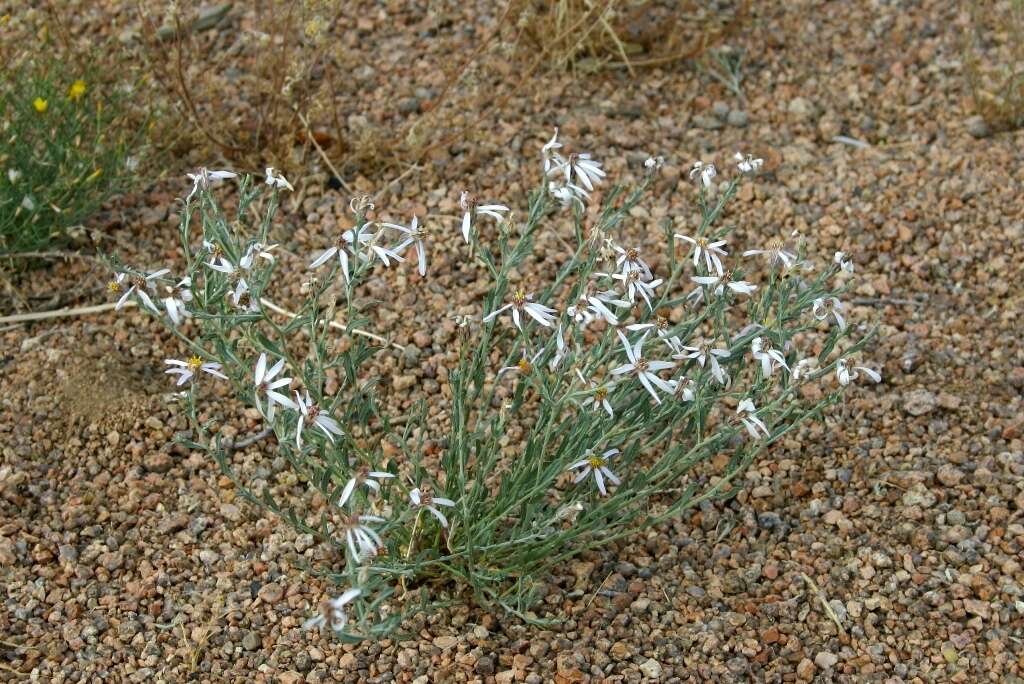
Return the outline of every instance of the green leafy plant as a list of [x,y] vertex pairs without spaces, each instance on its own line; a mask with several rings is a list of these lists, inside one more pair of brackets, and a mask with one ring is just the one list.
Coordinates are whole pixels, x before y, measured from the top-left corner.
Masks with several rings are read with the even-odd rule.
[[[165,321],[188,351],[188,360],[167,360],[194,432],[187,445],[213,455],[245,495],[333,550],[332,560],[316,570],[350,586],[307,624],[330,625],[345,640],[378,636],[392,630],[406,611],[461,594],[527,618],[538,584],[553,567],[578,554],[671,518],[705,501],[736,493],[736,479],[759,453],[838,400],[843,389],[859,376],[880,382],[877,372],[851,362],[868,337],[854,341],[841,300],[853,263],[840,252],[824,268],[814,268],[800,239],[792,247],[780,239],[730,257],[726,211],[741,182],[757,173],[762,160],[738,156],[735,177],[722,183],[715,165],[696,162],[692,172],[699,217],[684,235],[666,224],[665,272],[658,277],[640,249],[621,244],[623,229],[655,177],[662,160],[648,159],[646,179],[636,187],[608,189],[601,209],[586,206],[606,172],[589,154],[561,155],[556,135],[543,149],[543,172],[519,212],[461,195],[466,252],[492,280],[478,313],[460,316],[452,365],[439,371],[440,395],[420,402],[399,419],[383,410],[381,385],[367,363],[392,347],[372,331],[358,291],[372,273],[408,259],[427,277],[430,234],[415,216],[407,225],[377,219],[367,198],[353,200],[354,226],[333,237],[305,275],[282,271],[269,242],[280,191],[288,182],[268,169],[269,199],[248,177],[241,179],[237,209],[227,214],[213,185],[234,178],[233,172],[200,170],[182,209],[180,239],[187,262],[183,278],[119,267],[110,289]],[[285,500],[266,483],[255,487],[236,473],[222,438],[217,408],[205,405],[209,383],[229,383],[235,395],[260,413],[297,480],[309,484],[311,501]],[[543,233],[554,233],[571,246],[556,274],[545,280],[518,280]],[[280,279],[304,279],[305,299],[293,314],[272,303],[275,282]]]
[[138,162],[140,129],[132,133],[125,125],[126,92],[100,85],[92,72],[76,73],[55,59],[39,56],[11,65],[10,77],[0,84],[0,242],[0,252],[9,255],[42,249],[67,240],[71,232],[115,193],[126,187]]

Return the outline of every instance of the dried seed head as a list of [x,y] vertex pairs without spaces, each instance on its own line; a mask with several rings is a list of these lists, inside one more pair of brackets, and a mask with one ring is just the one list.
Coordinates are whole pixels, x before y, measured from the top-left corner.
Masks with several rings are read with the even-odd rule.
[[361,195],[351,198],[350,201],[349,206],[352,212],[358,216],[363,216],[370,211],[372,211],[375,207],[370,196],[368,195]]
[[655,316],[655,327],[659,332],[663,332],[669,329],[671,323],[668,312],[664,310],[660,310]]

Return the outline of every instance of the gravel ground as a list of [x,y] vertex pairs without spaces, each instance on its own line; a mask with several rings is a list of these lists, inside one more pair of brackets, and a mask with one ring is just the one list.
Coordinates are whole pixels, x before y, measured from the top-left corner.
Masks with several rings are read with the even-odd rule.
[[[347,647],[299,626],[331,588],[301,569],[323,551],[241,500],[213,463],[170,444],[184,423],[171,400],[160,360],[180,350],[138,310],[13,327],[0,332],[0,578],[0,681],[514,682],[653,681],[1024,682],[1024,355],[1020,341],[1024,236],[1020,133],[977,138],[963,84],[957,37],[967,25],[948,2],[915,2],[842,3],[798,2],[756,8],[747,34],[736,44],[748,51],[741,99],[686,65],[579,79],[551,75],[500,117],[486,142],[453,146],[387,189],[377,203],[382,216],[453,215],[463,185],[484,196],[516,203],[534,170],[536,150],[556,124],[577,148],[591,150],[620,178],[635,174],[648,153],[665,153],[668,164],[632,230],[641,244],[657,218],[692,214],[686,168],[696,157],[725,163],[737,148],[766,158],[765,172],[731,209],[740,245],[800,230],[824,259],[840,248],[856,258],[855,318],[881,326],[870,357],[885,373],[881,386],[853,390],[825,422],[774,448],[751,467],[739,496],[565,565],[551,577],[537,617],[556,621],[544,628],[469,607],[417,617],[400,640]],[[434,249],[432,277],[422,282],[409,269],[387,272],[370,284],[370,296],[387,295],[373,323],[412,351],[381,354],[376,370],[392,379],[395,408],[437,390],[454,326],[446,315],[478,311],[483,275],[463,259],[451,225]],[[176,177],[112,205],[99,221],[127,261],[144,267],[180,263],[169,205],[185,185]],[[280,234],[284,264],[300,269],[344,219],[348,197],[308,184],[297,199]],[[74,260],[31,273],[19,293],[32,308],[103,301],[103,273],[90,262]],[[237,468],[287,491],[286,470],[266,441],[234,453]],[[521,276],[544,279],[558,261],[556,242]],[[255,433],[259,422],[240,410],[227,435]],[[384,63],[419,47],[397,40],[381,47]],[[360,18],[360,31],[383,30],[389,16],[382,12]],[[356,186],[373,192],[381,187],[359,177]],[[832,141],[838,134],[864,142],[863,146]],[[286,304],[295,293],[284,289],[274,297]]]

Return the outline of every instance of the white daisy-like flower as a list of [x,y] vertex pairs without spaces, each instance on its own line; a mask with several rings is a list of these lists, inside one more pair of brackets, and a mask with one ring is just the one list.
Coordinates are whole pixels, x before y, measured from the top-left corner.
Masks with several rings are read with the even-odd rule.
[[575,305],[569,307],[566,312],[575,322],[585,327],[597,318],[601,318],[611,325],[616,326],[620,323],[617,315],[608,308],[607,303],[620,308],[627,308],[631,306],[629,302],[619,299],[617,293],[613,291],[606,291],[593,295],[585,292]]
[[762,435],[766,437],[770,436],[770,432],[763,421],[756,416],[757,410],[752,400],[747,397],[739,402],[736,413],[740,421],[754,440],[759,439]]
[[807,357],[799,360],[792,368],[791,375],[792,379],[798,381],[804,379],[816,369],[817,365],[817,360],[812,357]]
[[194,355],[186,361],[174,359],[165,359],[165,364],[171,366],[165,373],[179,376],[176,382],[176,386],[181,386],[198,375],[198,373],[203,372],[222,379],[229,379],[221,372],[222,364],[213,362],[205,362],[198,355]]
[[797,258],[795,254],[786,250],[784,243],[781,239],[772,239],[764,249],[760,249],[748,250],[743,252],[743,257],[763,255],[768,258],[769,262],[773,266],[780,263],[787,268],[792,267],[796,262]]
[[381,484],[378,480],[389,479],[393,479],[396,475],[383,471],[371,471],[367,466],[361,466],[353,475],[346,484],[337,503],[338,507],[343,507],[348,501],[356,489],[360,484],[364,485],[375,493],[379,493]]
[[170,272],[170,270],[165,268],[150,273],[144,276],[137,273],[130,274],[124,272],[116,274],[114,278],[108,285],[108,290],[113,294],[121,295],[115,306],[115,311],[123,308],[130,295],[135,293],[145,306],[154,312],[159,314],[159,310],[147,292],[154,289],[154,280]]
[[532,358],[528,356],[524,349],[521,359],[514,365],[500,368],[497,374],[498,377],[510,372],[525,375],[532,373],[535,367],[536,361],[543,352],[543,350],[537,351]]
[[674,359],[681,360],[685,359],[696,360],[701,368],[709,367],[713,378],[721,385],[727,384],[728,377],[718,360],[729,357],[730,353],[727,349],[715,348],[707,342],[698,347],[684,346],[679,354],[672,355]]
[[731,271],[727,271],[720,275],[696,276],[691,277],[692,281],[700,285],[712,288],[713,295],[721,297],[726,288],[737,294],[750,295],[757,289],[757,286],[742,280],[732,280],[733,276]]
[[589,198],[589,194],[585,189],[573,184],[561,184],[551,181],[548,185],[548,191],[551,196],[558,200],[563,207],[568,207],[576,202],[582,207]]
[[240,267],[245,270],[250,270],[254,263],[256,256],[272,263],[276,260],[271,251],[279,246],[277,244],[267,245],[257,242],[253,242],[249,247],[239,262]]
[[845,359],[841,359],[836,362],[836,368],[837,378],[841,386],[846,386],[858,378],[861,371],[875,383],[881,382],[881,374],[874,370],[863,366],[857,366],[850,368]]
[[[595,185],[599,184],[606,174],[600,163],[592,159],[590,153],[571,153],[568,158],[560,163],[556,163],[549,171],[548,175],[558,175],[564,173],[564,183],[568,186],[578,185],[584,187],[588,191],[593,191]],[[572,183],[575,177],[577,183]]]
[[241,259],[237,267],[224,257],[219,258],[213,262],[206,262],[205,265],[215,271],[224,274],[233,285],[228,291],[232,304],[236,308],[251,312],[258,310],[258,303],[249,295],[250,287],[246,279],[245,274],[252,266],[257,253],[253,248],[259,245],[253,245]]
[[826,320],[830,317],[834,319],[841,331],[845,331],[846,327],[846,323],[843,313],[843,306],[839,299],[835,297],[816,298],[813,302],[812,312],[815,318],[819,320]]
[[423,507],[433,515],[444,528],[448,528],[449,524],[446,516],[436,506],[455,507],[455,502],[447,498],[433,496],[429,491],[424,491],[417,487],[410,492],[410,501],[413,507]]
[[693,401],[695,397],[694,384],[692,380],[684,376],[681,376],[677,379],[673,379],[668,381],[673,388],[673,395],[681,401],[688,402]]
[[528,294],[520,287],[512,293],[512,301],[493,312],[484,318],[482,322],[490,322],[506,310],[511,310],[511,316],[518,329],[522,330],[521,314],[526,314],[545,327],[551,327],[557,311],[544,305],[532,301],[532,294]]
[[644,163],[644,167],[649,172],[653,172],[663,167],[665,160],[663,156],[658,155],[647,158]]
[[616,260],[616,264],[622,274],[625,275],[634,270],[641,272],[648,281],[653,277],[652,272],[649,266],[642,258],[637,248],[633,248],[625,249],[616,245],[614,248],[618,255]]
[[358,588],[350,588],[339,596],[322,602],[319,613],[305,621],[302,627],[304,631],[313,628],[320,629],[329,625],[334,632],[342,632],[348,624],[348,617],[344,607],[356,598],[361,595],[362,590]]
[[240,278],[236,283],[234,288],[230,289],[228,293],[234,307],[243,311],[250,312],[255,312],[259,310],[259,304],[250,294],[250,289],[247,282],[244,278]]
[[371,515],[343,515],[338,528],[344,531],[348,548],[354,561],[358,562],[367,556],[376,554],[384,545],[382,540],[376,531],[369,527],[368,523],[385,523],[385,519],[379,516]]
[[614,412],[608,398],[614,383],[604,383],[600,384],[592,380],[587,380],[579,369],[576,369],[576,374],[584,384],[588,386],[588,396],[580,402],[581,407],[599,411],[603,409],[609,416],[610,418],[614,418]]
[[277,189],[287,189],[290,191],[294,191],[293,186],[287,181],[283,175],[278,172],[272,167],[266,167],[265,184],[273,187]]
[[759,336],[752,339],[751,344],[751,350],[753,358],[760,362],[762,373],[765,378],[770,377],[775,369],[780,366],[790,370],[782,353],[778,350],[772,347],[770,341]]
[[854,265],[852,260],[849,255],[842,251],[835,252],[833,261],[842,271],[853,274],[854,270]]
[[404,237],[402,242],[393,251],[398,252],[405,249],[411,245],[415,247],[418,260],[418,271],[421,276],[425,276],[427,268],[427,258],[425,244],[428,234],[424,227],[419,226],[417,216],[413,215],[410,225],[408,227],[392,223],[383,223],[380,225],[394,229],[402,233]]
[[308,390],[302,397],[297,390],[295,396],[299,414],[298,422],[296,430],[296,447],[301,453],[303,431],[304,427],[316,426],[333,444],[335,435],[342,436],[343,432],[337,421],[332,417],[322,412],[317,403],[312,401]]
[[712,184],[712,180],[717,174],[717,169],[713,163],[706,164],[699,160],[694,162],[689,175],[691,180],[699,176],[701,182],[704,188],[710,188]]
[[[206,266],[225,275],[230,279],[232,279],[239,276],[239,268],[234,265],[226,258],[222,256],[211,262],[204,262]],[[248,264],[251,266],[251,259]],[[241,270],[248,270],[246,268]]]
[[648,281],[643,281],[643,274],[641,271],[633,270],[626,273],[615,273],[611,274],[603,273],[594,273],[595,276],[602,277],[609,277],[622,282],[627,296],[630,303],[635,303],[636,297],[638,293],[650,309],[654,308],[651,299],[655,296],[655,288],[662,284],[663,280],[659,279]]
[[356,249],[373,239],[374,235],[363,231],[368,224],[362,224],[353,229],[347,230],[339,234],[334,243],[310,264],[311,270],[320,267],[333,257],[337,256],[344,277],[347,283],[350,279],[348,251],[353,250],[357,255]]
[[404,257],[398,254],[396,249],[392,249],[383,247],[376,243],[382,234],[379,230],[367,244],[371,254],[376,256],[386,267],[390,267],[393,259],[396,263],[404,261]]
[[202,166],[195,174],[186,174],[189,179],[193,182],[192,190],[186,198],[186,201],[190,200],[198,190],[209,188],[213,181],[223,180],[237,177],[237,173],[226,170],[211,171]]
[[763,159],[758,158],[756,159],[749,154],[745,155],[739,152],[735,152],[734,158],[737,162],[737,167],[741,173],[750,174],[756,173],[763,166]]
[[551,372],[555,371],[567,354],[567,349],[562,326],[560,323],[554,336],[555,344],[555,353],[549,361],[548,365]]
[[713,270],[720,275],[724,275],[724,270],[720,257],[728,256],[726,251],[721,247],[726,244],[726,240],[711,241],[708,237],[700,237],[694,238],[690,236],[681,234],[675,234],[674,237],[687,242],[693,245],[694,249],[692,258],[694,267],[697,267],[702,255],[704,258],[706,269],[709,273]]
[[599,456],[589,451],[585,458],[570,465],[566,470],[571,471],[580,469],[573,480],[573,484],[578,484],[584,480],[592,474],[602,496],[607,496],[606,480],[617,486],[621,484],[620,478],[607,466],[610,460],[621,452],[613,448],[606,451]]
[[185,305],[193,300],[193,295],[191,289],[191,278],[186,276],[173,287],[168,287],[169,296],[162,299],[168,315],[175,325],[179,325],[183,319],[189,315]]
[[679,352],[681,348],[681,340],[676,336],[671,334],[672,324],[668,316],[662,312],[657,312],[652,322],[640,323],[627,325],[626,329],[630,331],[637,332],[649,330],[654,330],[657,337],[663,341],[673,353]]
[[[285,365],[285,359],[281,358],[271,367],[267,369],[268,359],[266,352],[260,354],[254,370],[254,380],[255,402],[260,413],[264,415],[268,421],[273,421],[275,410],[275,406],[279,405],[294,410],[298,410],[298,405],[291,398],[277,390],[282,387],[287,387],[292,381],[292,377],[277,378]],[[264,409],[261,395],[266,395],[266,409]]]
[[507,206],[499,204],[478,204],[478,199],[467,191],[462,191],[459,202],[464,212],[461,226],[464,239],[467,244],[470,240],[470,235],[474,216],[485,215],[494,219],[500,223],[505,218],[503,214],[511,211]]
[[552,137],[541,149],[545,176],[557,165],[561,165],[565,161],[556,150],[562,147],[562,143],[557,141],[558,133],[557,126]]
[[673,368],[675,364],[665,361],[656,361],[643,358],[642,349],[646,336],[646,332],[632,347],[621,330],[616,330],[629,362],[610,370],[611,375],[620,375],[630,373],[635,374],[642,385],[658,404],[662,402],[655,389],[655,387],[670,395],[674,391],[671,385],[656,375],[659,371]]

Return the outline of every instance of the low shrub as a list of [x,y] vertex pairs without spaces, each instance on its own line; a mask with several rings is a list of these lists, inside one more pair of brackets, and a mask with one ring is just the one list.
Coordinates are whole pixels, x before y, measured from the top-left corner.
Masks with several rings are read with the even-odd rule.
[[[853,361],[868,337],[857,340],[839,297],[847,290],[852,263],[842,252],[817,268],[800,238],[771,240],[739,254],[731,253],[725,213],[740,184],[757,174],[761,161],[738,154],[734,173],[725,182],[714,165],[696,162],[691,172],[698,220],[679,232],[665,225],[665,272],[656,274],[643,252],[622,241],[622,232],[656,176],[662,160],[648,159],[645,179],[635,187],[607,189],[601,208],[586,206],[606,172],[589,154],[565,154],[555,137],[543,149],[537,185],[513,207],[463,192],[460,228],[466,251],[492,281],[478,314],[458,319],[457,363],[438,371],[442,392],[429,400],[441,411],[429,419],[425,398],[400,418],[389,413],[370,361],[391,347],[369,327],[359,292],[372,273],[404,263],[429,278],[433,219],[387,222],[372,217],[367,198],[352,200],[353,224],[311,255],[306,274],[284,271],[269,241],[280,194],[291,186],[270,169],[263,184],[240,178],[237,209],[227,213],[215,185],[233,180],[233,172],[199,170],[181,213],[180,242],[187,261],[183,273],[119,268],[111,287],[123,303],[132,298],[169,327],[183,346],[184,358],[166,360],[193,430],[187,446],[211,454],[244,494],[334,551],[320,570],[347,588],[310,619],[309,626],[329,625],[345,640],[379,636],[395,628],[405,612],[467,591],[475,600],[527,618],[539,583],[556,564],[738,490],[736,479],[757,455],[824,411],[857,378],[880,381],[878,373]],[[260,415],[277,440],[273,452],[286,458],[311,495],[301,502],[281,500],[266,483],[245,483],[233,467],[220,428],[227,419],[211,401],[211,384],[222,384]],[[539,235],[554,231],[572,247],[554,277],[543,282],[525,277]],[[302,279],[306,299],[290,314],[269,299],[277,282]]]

